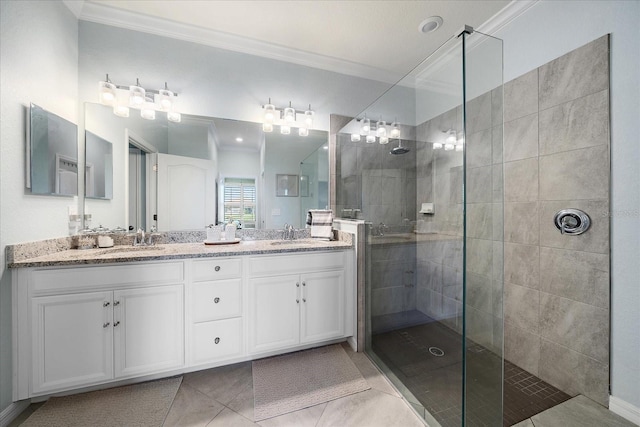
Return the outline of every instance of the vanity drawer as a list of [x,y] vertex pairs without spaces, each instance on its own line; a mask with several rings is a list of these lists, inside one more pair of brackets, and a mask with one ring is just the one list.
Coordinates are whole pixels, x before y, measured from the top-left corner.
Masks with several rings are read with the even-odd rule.
[[201,260],[197,260],[193,262],[193,281],[199,281],[216,280],[221,279],[240,278],[242,273],[242,260],[238,258],[232,259],[223,259]]
[[235,318],[230,319],[192,324],[192,361],[194,365],[201,364],[220,359],[235,357],[242,355],[242,318]]
[[121,287],[134,285],[138,286],[170,284],[175,284],[183,282],[183,262],[169,262],[142,262],[134,264],[82,267],[72,267],[45,269],[38,269],[33,272],[33,292],[37,294],[64,291],[76,291],[80,288],[86,290],[116,286]]
[[254,277],[274,275],[287,274],[339,269],[343,268],[345,263],[345,255],[343,251],[333,251],[331,252],[315,252],[304,254],[285,254],[274,256],[263,256],[250,258],[249,263],[250,274]]
[[241,316],[242,312],[242,283],[241,279],[226,280],[202,282],[197,282],[192,285],[191,305],[193,314],[193,322],[202,322],[219,319]]

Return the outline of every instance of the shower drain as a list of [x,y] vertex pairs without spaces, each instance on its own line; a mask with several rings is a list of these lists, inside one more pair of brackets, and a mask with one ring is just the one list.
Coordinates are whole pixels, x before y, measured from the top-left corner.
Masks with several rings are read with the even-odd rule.
[[441,349],[437,347],[429,347],[428,351],[433,355],[437,357],[441,357],[445,355],[445,352]]

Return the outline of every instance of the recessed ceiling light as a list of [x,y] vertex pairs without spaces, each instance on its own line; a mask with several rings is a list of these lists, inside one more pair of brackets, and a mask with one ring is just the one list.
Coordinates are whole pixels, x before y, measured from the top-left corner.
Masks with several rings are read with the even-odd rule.
[[243,138],[239,137],[238,137],[234,140],[239,143],[243,142]]
[[436,31],[443,23],[443,19],[439,16],[431,16],[420,23],[417,30],[421,33],[430,33]]
[[326,150],[328,150],[328,146],[326,145],[325,144],[322,148]]

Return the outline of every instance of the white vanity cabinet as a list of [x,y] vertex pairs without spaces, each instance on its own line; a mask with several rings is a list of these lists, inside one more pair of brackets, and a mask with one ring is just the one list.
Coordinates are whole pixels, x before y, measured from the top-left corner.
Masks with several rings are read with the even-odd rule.
[[[18,346],[18,376],[31,381],[18,381],[19,392],[35,395],[64,390],[181,368],[184,364],[184,303],[183,264],[173,262],[165,265],[158,263],[146,263],[134,265],[22,270],[19,275],[26,286],[18,287],[18,300],[26,303],[19,315],[18,342],[30,340],[30,346]],[[30,367],[25,361],[31,359]]]
[[258,257],[250,258],[249,301],[250,322],[249,327],[249,353],[255,354],[344,337],[347,314],[345,308],[345,303],[348,297],[345,287],[345,254],[340,252],[331,253],[304,254]]
[[188,352],[189,365],[194,366],[212,363],[223,360],[242,356],[244,348],[243,343],[243,305],[242,258],[217,258],[209,260],[195,260],[191,261],[192,280],[188,288],[189,301],[187,310],[189,319]]

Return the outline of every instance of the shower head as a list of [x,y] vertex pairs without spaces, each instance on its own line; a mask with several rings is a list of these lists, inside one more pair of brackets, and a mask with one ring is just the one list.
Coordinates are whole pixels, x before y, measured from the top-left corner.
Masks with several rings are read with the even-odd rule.
[[407,153],[411,150],[410,149],[402,146],[402,141],[400,140],[398,140],[399,142],[398,146],[391,149],[390,154],[395,155],[399,155]]

